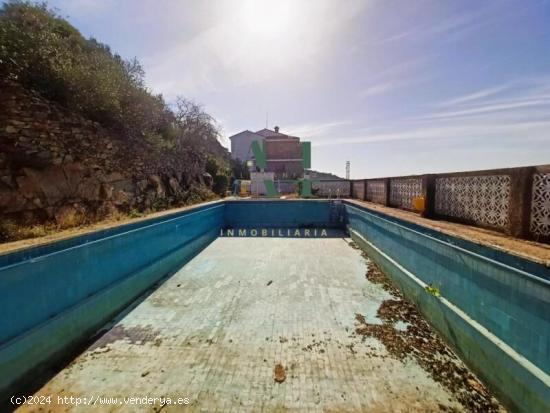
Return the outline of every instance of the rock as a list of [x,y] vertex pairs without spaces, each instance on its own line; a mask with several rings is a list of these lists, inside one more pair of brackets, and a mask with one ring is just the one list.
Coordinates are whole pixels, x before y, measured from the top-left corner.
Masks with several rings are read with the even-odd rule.
[[105,178],[105,182],[115,182],[120,181],[125,179],[125,178],[121,173],[117,172],[115,172],[108,174]]
[[[21,131],[21,137],[19,137],[19,140],[22,141],[22,138],[25,137],[30,138],[38,136],[38,134],[36,130],[32,129],[25,129]],[[28,141],[30,139],[25,139],[25,141]]]
[[21,127],[25,126],[25,123],[24,122],[13,119],[11,120],[10,121],[11,124],[16,126],[17,127]]
[[119,206],[132,204],[131,203],[131,198],[132,200],[131,194],[126,192],[122,190],[115,190],[117,191],[113,191],[112,200],[114,204]]
[[179,184],[179,183],[175,177],[171,177],[170,179],[169,177],[169,183],[170,189],[171,189],[173,194],[176,195],[180,193],[181,192],[181,188]]
[[22,195],[17,192],[13,190],[5,189],[0,188],[0,210],[5,213],[17,212],[27,207],[27,201]]
[[147,180],[138,180],[136,184],[136,185],[140,192],[144,192],[147,187],[148,183]]
[[1,176],[0,179],[0,183],[1,183],[8,187],[14,189],[14,187],[15,189],[14,182],[11,176],[7,175],[5,176]]
[[75,196],[83,200],[88,201],[99,201],[102,199],[101,194],[101,187],[102,185],[99,180],[93,177],[88,178],[84,178],[79,184],[76,191]]
[[40,198],[37,197],[32,200],[32,202],[35,206],[36,205],[37,208],[42,208],[43,206],[42,202]]
[[274,379],[277,383],[281,383],[285,381],[286,379],[286,374],[285,369],[282,364],[279,363],[275,366],[274,371]]
[[114,189],[112,185],[106,184],[102,184],[100,187],[100,198],[104,200],[111,200],[113,196]]
[[50,151],[45,151],[47,150],[39,152],[36,156],[44,160],[50,160],[52,157],[52,155]]
[[53,205],[62,199],[71,197],[72,191],[64,171],[58,166],[54,166],[43,170],[36,170],[29,168],[23,168],[24,176],[16,178],[21,193],[27,198],[33,198],[37,196],[45,198],[48,205]]
[[149,181],[155,190],[157,196],[160,197],[164,197],[165,195],[165,190],[162,183],[160,176],[156,175],[150,175],[149,177]]
[[18,132],[18,128],[17,130],[14,126],[11,125],[7,125],[5,129],[6,133],[10,133],[11,134],[16,133]]

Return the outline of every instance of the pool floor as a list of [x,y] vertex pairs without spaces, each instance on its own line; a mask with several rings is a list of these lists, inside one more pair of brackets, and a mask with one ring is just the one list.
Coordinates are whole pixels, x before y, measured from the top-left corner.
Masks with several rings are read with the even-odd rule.
[[[376,312],[382,302],[392,297],[390,293],[365,278],[368,263],[359,250],[349,247],[349,239],[218,238],[197,256],[116,322],[112,328],[40,389],[36,395],[52,395],[56,403],[36,410],[27,405],[19,411],[93,411],[89,406],[57,405],[58,396],[85,397],[88,404],[95,402],[94,411],[161,412],[189,411],[212,412],[302,411],[307,412],[400,412],[465,411],[452,393],[437,382],[411,357],[403,361],[390,357],[383,344],[375,338],[356,335],[356,314],[363,314],[369,323],[377,323]],[[123,397],[152,397],[189,398],[189,405],[140,406],[124,404]],[[284,367],[286,378],[281,384],[274,380],[274,368],[279,363]]]

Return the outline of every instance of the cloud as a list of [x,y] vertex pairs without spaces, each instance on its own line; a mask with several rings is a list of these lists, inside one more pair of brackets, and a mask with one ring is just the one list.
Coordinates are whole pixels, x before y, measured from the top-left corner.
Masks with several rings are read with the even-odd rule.
[[504,84],[481,89],[477,91],[435,104],[435,107],[444,108],[431,113],[420,115],[410,119],[418,121],[428,121],[449,120],[455,118],[464,118],[484,116],[493,114],[497,112],[504,112],[516,114],[521,110],[521,115],[527,119],[532,113],[536,114],[538,109],[547,109],[550,104],[550,77],[534,77],[532,78],[517,79]]
[[543,95],[536,98],[512,100],[507,102],[502,102],[477,106],[472,108],[461,110],[430,114],[430,115],[416,117],[417,120],[431,120],[446,119],[460,117],[480,115],[493,112],[513,110],[528,107],[538,107],[550,105],[550,95]]
[[399,64],[395,64],[386,69],[376,73],[370,73],[367,69],[366,76],[369,80],[369,84],[358,92],[358,98],[365,98],[385,94],[409,86],[427,81],[431,77],[422,70],[429,61],[425,58],[416,58],[405,60],[400,60]]
[[388,82],[382,83],[370,86],[363,90],[359,92],[359,97],[365,97],[377,95],[385,93],[389,91],[394,90],[398,88],[402,82],[393,82]]
[[428,25],[416,25],[415,28],[406,30],[396,34],[391,35],[379,41],[378,44],[382,45],[388,43],[403,41],[414,41],[429,38],[445,38],[441,35],[457,34],[461,34],[488,23],[488,11],[484,9],[480,9],[475,12],[466,13],[461,15],[456,15]]
[[404,127],[393,132],[379,133],[369,133],[349,136],[336,139],[316,139],[312,140],[314,146],[331,146],[347,144],[362,144],[376,142],[383,142],[407,140],[430,139],[438,139],[443,141],[453,139],[469,139],[473,138],[482,139],[500,137],[523,139],[527,138],[542,140],[550,143],[550,120],[546,121],[528,122],[520,122],[504,124],[492,123],[493,122],[462,125],[431,126],[414,129],[410,127]]
[[550,143],[550,84],[550,76],[515,79],[503,84],[484,88],[473,92],[432,104],[438,110],[402,119],[395,118],[392,123],[382,127],[351,130],[344,137],[334,139],[327,136],[321,136],[312,142],[317,146],[327,146],[388,141],[435,139],[442,141],[476,138],[482,140],[486,138],[535,139]]
[[320,137],[329,135],[333,134],[335,130],[343,126],[346,126],[352,124],[349,120],[340,120],[338,121],[319,123],[313,123],[298,125],[291,125],[280,131],[288,134],[301,137],[305,139],[310,139],[316,137]]
[[484,98],[496,95],[502,92],[511,88],[515,84],[511,83],[495,87],[488,88],[480,90],[476,92],[465,95],[460,96],[441,103],[440,106],[454,106],[458,104],[462,104],[467,103],[478,100]]

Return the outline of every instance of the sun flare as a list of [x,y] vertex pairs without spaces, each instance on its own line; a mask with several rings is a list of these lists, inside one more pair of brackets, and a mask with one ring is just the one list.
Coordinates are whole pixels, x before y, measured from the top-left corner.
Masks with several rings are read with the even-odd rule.
[[285,34],[290,27],[292,20],[293,13],[290,2],[284,1],[248,1],[242,4],[241,14],[243,29],[251,34],[266,37],[278,37]]

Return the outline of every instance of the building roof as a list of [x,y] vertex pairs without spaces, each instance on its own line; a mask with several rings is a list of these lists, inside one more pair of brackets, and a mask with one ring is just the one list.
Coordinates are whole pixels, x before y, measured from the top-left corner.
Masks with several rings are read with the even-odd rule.
[[287,137],[287,135],[265,128],[255,132],[255,133],[262,136],[267,138],[272,137]]
[[255,132],[255,133],[264,137],[267,139],[275,139],[279,138],[284,139],[288,138],[291,139],[299,139],[299,138],[278,132],[265,128]]
[[255,132],[249,130],[245,130],[229,137],[230,140],[234,138],[238,137],[244,134],[249,135],[257,135],[259,140],[266,139],[299,139],[298,137],[292,136],[278,132],[265,128]]
[[[257,135],[257,134],[249,130],[244,130],[244,131],[237,133],[229,137],[229,139],[234,139],[232,138],[238,137],[244,134],[251,135],[249,134],[256,135]],[[260,139],[264,137],[262,135],[258,135],[258,138]]]

